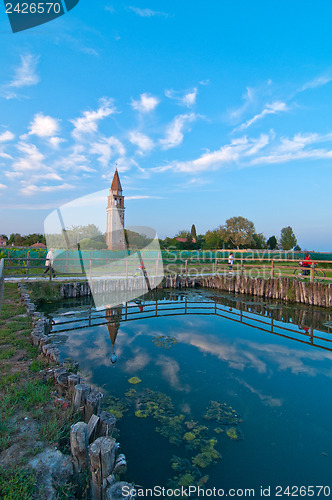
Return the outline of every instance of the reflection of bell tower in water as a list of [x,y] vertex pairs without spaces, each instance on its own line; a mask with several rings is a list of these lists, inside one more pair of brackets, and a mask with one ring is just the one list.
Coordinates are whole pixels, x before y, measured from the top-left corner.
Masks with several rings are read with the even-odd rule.
[[117,361],[117,357],[114,351],[115,342],[118,332],[122,318],[122,311],[123,305],[118,305],[118,306],[106,309],[105,313],[105,317],[107,322],[107,326],[112,345],[112,352],[111,361],[113,364]]
[[108,249],[115,250],[122,250],[126,249],[124,231],[124,215],[125,211],[124,202],[124,197],[122,194],[122,187],[117,169],[116,168],[112,182],[108,199],[108,204],[106,210],[107,214],[106,237],[106,242]]

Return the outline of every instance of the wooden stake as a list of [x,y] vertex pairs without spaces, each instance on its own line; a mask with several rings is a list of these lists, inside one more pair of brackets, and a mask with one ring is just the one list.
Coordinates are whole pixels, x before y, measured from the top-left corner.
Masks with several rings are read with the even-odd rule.
[[89,455],[91,467],[92,480],[91,483],[91,492],[92,500],[101,500],[104,498],[103,491],[103,482],[111,473],[114,467],[115,461],[115,439],[107,437],[100,437],[93,442],[89,447]]
[[88,427],[86,423],[82,422],[79,422],[71,426],[70,438],[71,452],[72,453],[75,471],[79,473],[86,469],[88,466],[88,432],[87,434]]

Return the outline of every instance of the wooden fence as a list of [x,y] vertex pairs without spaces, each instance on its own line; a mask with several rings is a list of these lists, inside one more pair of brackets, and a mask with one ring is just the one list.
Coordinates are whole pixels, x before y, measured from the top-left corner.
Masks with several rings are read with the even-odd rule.
[[1,312],[1,305],[3,297],[4,283],[4,271],[5,267],[4,263],[4,259],[1,259],[0,262],[0,314]]
[[[272,254],[270,258],[246,258],[242,257],[234,259],[233,268],[231,272],[235,275],[245,275],[253,278],[258,277],[268,278],[275,277],[291,277],[311,281],[332,281],[332,261],[315,259],[315,263],[306,268],[306,275],[301,274],[305,269],[300,267],[298,260],[276,258]],[[68,256],[55,258],[55,270],[57,275],[66,276],[96,277],[101,276],[121,276],[127,278],[134,276],[139,272],[137,268],[137,261],[130,257],[122,259],[108,259],[104,261],[99,257],[95,258],[91,256],[92,252],[88,258],[82,257],[73,258]],[[226,274],[230,272],[228,264],[228,257],[206,257],[184,259],[176,258],[165,258],[161,260],[142,257],[149,275],[159,275],[163,274],[172,275],[198,276]],[[4,258],[4,269],[6,277],[18,277],[25,278],[42,276],[45,267],[43,258],[31,258],[28,254],[27,258]],[[49,272],[49,279],[52,279],[51,272]]]

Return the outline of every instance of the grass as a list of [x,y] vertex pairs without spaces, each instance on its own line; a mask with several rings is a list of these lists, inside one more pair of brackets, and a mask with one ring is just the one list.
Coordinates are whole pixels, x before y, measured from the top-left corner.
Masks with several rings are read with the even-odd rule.
[[35,474],[31,471],[27,469],[26,471],[24,467],[20,467],[15,470],[9,470],[4,468],[0,468],[0,498],[4,500],[31,500],[35,487],[37,479]]
[[[50,367],[46,360],[38,354],[38,350],[30,343],[30,333],[32,329],[31,318],[25,314],[25,309],[21,304],[16,284],[5,283],[3,303],[1,308],[0,325],[0,453],[16,443],[20,445],[20,450],[25,447],[22,460],[18,462],[14,460],[9,467],[0,469],[0,498],[4,500],[21,500],[39,498],[34,494],[36,486],[36,478],[33,472],[27,465],[28,458],[40,452],[40,446],[36,444],[36,440],[41,441],[46,445],[56,446],[62,451],[68,451],[70,426],[75,420],[75,416],[70,408],[63,410],[59,407],[55,407],[53,392],[55,388],[53,381],[46,382],[44,378],[45,370]],[[58,498],[73,498],[73,486],[69,484],[59,488]],[[25,431],[22,425],[26,417],[26,425],[31,424],[34,431]]]

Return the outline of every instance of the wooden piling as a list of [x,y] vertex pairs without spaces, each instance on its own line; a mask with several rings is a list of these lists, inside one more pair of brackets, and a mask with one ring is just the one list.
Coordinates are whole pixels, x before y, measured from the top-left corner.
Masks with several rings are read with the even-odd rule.
[[106,497],[103,491],[103,484],[106,479],[112,472],[115,462],[115,439],[107,437],[99,437],[89,447],[89,454],[91,473],[92,478],[91,481],[91,492],[92,500],[102,500]]
[[87,468],[89,464],[88,453],[88,436],[87,431],[88,427],[86,423],[83,422],[79,422],[71,426],[70,438],[71,454],[72,452],[74,467],[75,471],[79,473],[83,471]]

